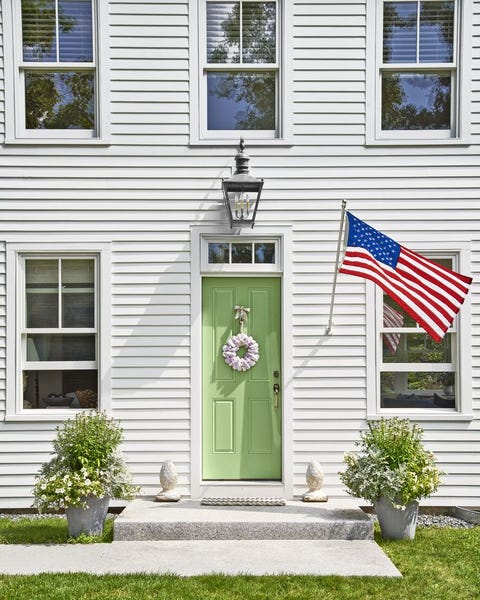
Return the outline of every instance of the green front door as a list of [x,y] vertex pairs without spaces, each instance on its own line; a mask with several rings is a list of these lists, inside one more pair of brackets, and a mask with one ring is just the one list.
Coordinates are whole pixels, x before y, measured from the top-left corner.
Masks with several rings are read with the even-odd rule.
[[[281,378],[280,279],[272,277],[250,278],[210,277],[203,279],[203,480],[280,480],[282,471],[281,442],[281,419],[282,415]],[[257,363],[247,371],[239,372],[227,365],[222,354],[222,348],[229,337],[240,332],[239,321],[235,319],[235,306],[242,306],[250,308],[249,318],[243,330],[259,344],[259,358]],[[242,356],[243,348],[237,355]]]

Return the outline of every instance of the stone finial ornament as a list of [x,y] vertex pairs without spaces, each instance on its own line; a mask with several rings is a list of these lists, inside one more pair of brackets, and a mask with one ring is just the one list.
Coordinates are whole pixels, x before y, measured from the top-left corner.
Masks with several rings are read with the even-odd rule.
[[160,481],[162,488],[159,494],[155,497],[155,501],[160,502],[176,502],[180,500],[181,495],[179,491],[175,489],[177,482],[177,471],[173,461],[168,460],[163,463],[160,472]]
[[329,499],[322,491],[324,475],[323,471],[319,462],[313,459],[309,464],[306,471],[306,480],[308,488],[308,491],[303,494],[302,498],[304,502],[325,502]]

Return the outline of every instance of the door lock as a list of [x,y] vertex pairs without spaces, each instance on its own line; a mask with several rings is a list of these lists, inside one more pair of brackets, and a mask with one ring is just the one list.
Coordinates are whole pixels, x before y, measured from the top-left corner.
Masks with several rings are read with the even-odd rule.
[[278,383],[274,383],[273,387],[274,399],[274,408],[277,409],[278,409],[279,403],[279,397],[280,387]]

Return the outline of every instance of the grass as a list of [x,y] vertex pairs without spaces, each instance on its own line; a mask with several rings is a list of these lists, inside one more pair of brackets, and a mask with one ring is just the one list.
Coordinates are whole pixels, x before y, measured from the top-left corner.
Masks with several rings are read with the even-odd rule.
[[[102,536],[88,536],[82,535],[75,539],[69,537],[66,520],[61,518],[55,517],[32,518],[25,515],[25,517],[15,518],[4,517],[0,518],[0,544],[32,544],[89,543],[102,542],[107,543],[113,541],[113,519],[107,519]],[[0,600],[4,599],[0,594]]]
[[185,578],[172,575],[164,576],[145,575],[99,576],[84,574],[45,574],[33,576],[0,576],[0,600],[7,600],[61,600],[126,600],[298,600],[411,600],[473,600],[480,597],[480,527],[469,529],[427,528],[418,527],[414,542],[383,541],[376,530],[376,540],[402,573],[404,577],[396,579],[373,577],[327,577],[293,576],[258,577],[248,576],[232,577],[219,575]]

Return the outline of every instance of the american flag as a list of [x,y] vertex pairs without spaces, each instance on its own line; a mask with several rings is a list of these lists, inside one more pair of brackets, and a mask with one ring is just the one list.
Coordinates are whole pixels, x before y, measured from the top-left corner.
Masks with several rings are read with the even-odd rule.
[[[383,307],[383,325],[387,328],[402,327],[404,323],[403,314],[388,304],[384,302]],[[401,333],[384,333],[383,336],[384,343],[387,347],[392,355],[395,355],[401,339]]]
[[402,246],[389,237],[347,212],[348,222],[348,238],[344,259],[339,271],[371,280],[378,285],[398,304],[437,342],[442,339],[462,305],[468,292],[472,279],[442,266]]

